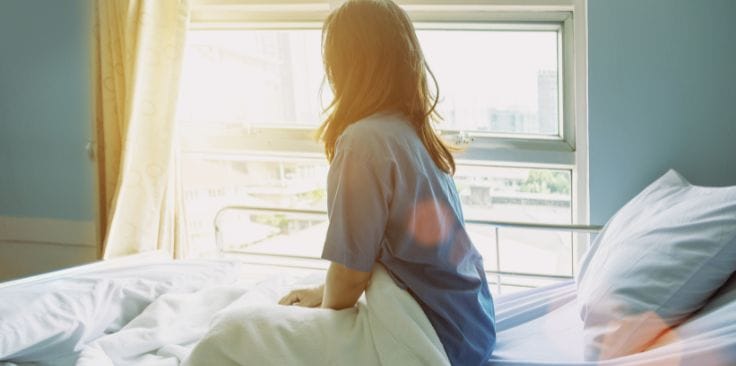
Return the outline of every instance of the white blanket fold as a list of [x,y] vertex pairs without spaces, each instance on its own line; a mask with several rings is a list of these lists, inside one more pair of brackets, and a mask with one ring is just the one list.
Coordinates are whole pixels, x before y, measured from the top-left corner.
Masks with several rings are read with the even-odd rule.
[[239,300],[217,316],[208,332],[195,348],[184,365],[386,365],[449,365],[444,349],[431,324],[416,301],[404,290],[400,289],[379,264],[374,271],[365,299],[360,301],[356,307],[340,311],[271,305],[254,306]]

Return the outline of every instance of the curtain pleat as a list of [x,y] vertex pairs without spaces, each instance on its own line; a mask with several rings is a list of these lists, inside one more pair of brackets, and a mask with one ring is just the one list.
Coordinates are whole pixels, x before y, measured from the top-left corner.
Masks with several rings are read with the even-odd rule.
[[181,205],[177,202],[181,197],[174,161],[176,100],[189,12],[189,2],[177,0],[100,0],[95,2],[95,17],[97,76],[97,121],[100,179],[101,214],[106,237],[103,258],[109,258],[163,248],[177,257],[183,256],[186,240],[183,228],[176,228],[185,221],[176,218]]

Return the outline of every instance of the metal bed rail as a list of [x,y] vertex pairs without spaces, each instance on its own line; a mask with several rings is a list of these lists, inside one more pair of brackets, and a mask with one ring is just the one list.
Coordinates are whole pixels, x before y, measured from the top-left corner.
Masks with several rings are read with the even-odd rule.
[[[221,208],[216,214],[214,219],[215,241],[216,247],[219,253],[224,254],[228,253],[245,255],[255,260],[249,263],[258,264],[269,263],[273,265],[304,269],[319,269],[323,270],[327,267],[320,258],[308,256],[285,255],[281,254],[251,253],[224,248],[222,228],[219,221],[227,211],[241,211],[257,213],[264,213],[327,217],[327,212],[323,210],[295,209],[253,206],[234,205]],[[525,229],[590,234],[598,233],[602,229],[600,225],[554,224],[470,219],[464,223],[475,225],[483,225],[493,227],[495,243],[496,266],[497,270],[486,270],[487,275],[495,277],[495,284],[500,293],[501,284],[501,276],[548,280],[568,280],[573,278],[574,272],[572,276],[505,271],[501,271],[500,248],[500,239],[499,230],[503,228],[509,229]],[[574,251],[575,245],[571,245],[571,254],[574,263]]]

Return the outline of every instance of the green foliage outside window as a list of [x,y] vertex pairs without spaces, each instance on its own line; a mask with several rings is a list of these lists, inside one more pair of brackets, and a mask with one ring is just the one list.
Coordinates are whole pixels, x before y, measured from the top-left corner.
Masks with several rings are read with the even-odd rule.
[[570,190],[571,184],[570,175],[564,172],[545,170],[531,170],[527,179],[521,186],[521,191],[529,193],[560,194],[570,194]]

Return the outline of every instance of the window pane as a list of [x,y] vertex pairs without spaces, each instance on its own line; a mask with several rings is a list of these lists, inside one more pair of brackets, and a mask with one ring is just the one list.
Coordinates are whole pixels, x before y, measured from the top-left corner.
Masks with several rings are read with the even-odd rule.
[[[285,159],[276,157],[245,155],[225,158],[220,156],[201,154],[184,154],[181,162],[186,216],[193,255],[215,250],[214,220],[218,211],[227,206],[240,205],[262,207],[277,207],[297,209],[326,210],[325,194],[327,166],[323,159]],[[270,247],[278,249],[273,251],[303,252],[304,256],[311,252],[300,246],[292,245],[284,249],[272,242],[277,238],[296,233],[305,235],[312,231],[304,231],[325,222],[327,218],[297,218],[267,213],[238,212],[223,215],[221,223],[225,241],[233,250],[233,246],[243,247],[257,243],[271,242]],[[324,238],[324,234],[315,244],[303,235],[299,241],[305,245],[320,245]]]
[[[569,170],[534,169],[464,165],[458,165],[455,180],[461,199],[466,220],[510,221],[515,222],[551,224],[571,224],[571,174]],[[468,225],[467,230],[473,242],[483,257],[486,270],[567,276],[572,275],[572,240],[570,232],[556,232],[537,230],[525,230],[499,227],[498,232],[498,244],[496,240],[496,228],[488,225]]]
[[439,125],[443,129],[503,133],[558,135],[558,82],[557,31],[539,31],[419,30],[418,35],[428,63],[439,83],[441,102],[438,109],[445,121]]
[[[250,124],[319,126],[321,105],[319,92],[324,73],[321,59],[320,30],[197,30],[188,32],[185,50],[177,117],[181,122],[228,125],[246,125]],[[325,86],[325,95],[329,98],[329,88]]]
[[[182,75],[178,118],[181,122],[229,125],[301,126],[316,127],[321,123],[321,109],[331,98],[329,87],[320,89],[324,75],[321,57],[320,30],[195,30],[188,33]],[[496,133],[510,133],[536,135],[558,135],[558,86],[557,31],[431,30],[419,30],[418,35],[428,62],[439,82],[441,99],[437,108],[445,120],[440,125],[441,129]]]
[[[224,233],[222,238],[223,248],[227,251],[233,251],[245,253],[308,257],[320,259],[328,226],[327,215],[305,215],[239,212],[223,215],[220,226]],[[262,235],[257,235],[249,228],[260,227],[263,231]]]
[[561,276],[572,276],[573,255],[572,250],[572,234],[568,232],[559,232],[525,229],[501,228],[499,232],[501,271],[505,272],[524,273]]
[[[323,159],[291,158],[245,155],[224,157],[213,155],[189,153],[184,155],[182,162],[185,206],[190,240],[195,251],[205,252],[214,250],[214,219],[219,210],[227,206],[237,205],[325,210],[326,199],[325,195],[327,164]],[[570,224],[571,220],[570,197],[570,172],[565,170],[533,169],[459,165],[455,178],[466,219]],[[498,238],[501,245],[497,248],[495,228],[485,225],[468,224],[467,229],[472,240],[483,256],[486,270],[561,275],[572,275],[571,234],[531,230],[500,228]],[[221,223],[224,242],[228,249],[256,253],[278,254],[319,257],[327,226],[326,217],[237,211],[223,216]],[[497,251],[501,257],[497,263]]]
[[[498,240],[500,247],[496,249],[497,245],[495,227],[485,225],[467,224],[466,228],[473,243],[483,257],[484,267],[487,271],[495,271],[544,275],[565,276],[572,276],[573,272],[572,233],[563,231],[559,232],[542,230],[520,229],[502,227],[498,228]],[[501,258],[497,263],[496,257]]]
[[535,169],[473,165],[458,165],[455,177],[456,185],[462,201],[465,219],[473,219],[537,223],[570,224],[572,216],[571,205],[571,174],[570,170]]

